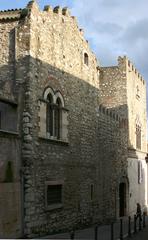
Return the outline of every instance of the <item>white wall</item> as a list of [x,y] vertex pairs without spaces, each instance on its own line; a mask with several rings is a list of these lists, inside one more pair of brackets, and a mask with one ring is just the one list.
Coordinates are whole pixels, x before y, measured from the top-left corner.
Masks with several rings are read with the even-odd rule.
[[[128,158],[128,169],[129,187],[129,214],[135,214],[136,210],[136,203],[139,202],[143,208],[145,204],[146,206],[147,204],[147,166],[144,155],[142,160],[142,158],[135,159],[137,158]],[[142,162],[141,163],[141,180],[142,181],[138,182],[138,161]]]

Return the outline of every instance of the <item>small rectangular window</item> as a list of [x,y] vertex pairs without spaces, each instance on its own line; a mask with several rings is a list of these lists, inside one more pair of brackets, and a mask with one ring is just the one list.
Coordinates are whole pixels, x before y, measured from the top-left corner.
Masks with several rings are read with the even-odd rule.
[[85,51],[84,56],[84,64],[88,66],[89,62],[88,55]]
[[18,132],[17,131],[17,106],[18,105],[14,104],[0,100],[0,129],[6,131]]
[[63,185],[57,181],[55,182],[51,181],[51,182],[46,183],[46,206],[48,209],[57,208],[61,207],[62,205],[62,191]]
[[62,203],[62,185],[48,185],[47,188],[47,205]]

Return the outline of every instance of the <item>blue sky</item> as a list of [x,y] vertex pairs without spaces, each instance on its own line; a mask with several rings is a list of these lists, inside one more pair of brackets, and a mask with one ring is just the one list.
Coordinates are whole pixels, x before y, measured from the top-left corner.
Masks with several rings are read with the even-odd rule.
[[[145,80],[148,79],[148,66],[147,62],[148,50],[148,16],[147,12],[148,6],[148,0],[123,0],[125,1],[117,0],[90,0],[92,1],[84,0],[37,0],[38,4],[42,10],[45,5],[57,6],[57,5],[70,7],[71,14],[77,17],[79,23],[79,27],[84,29],[86,39],[88,40],[93,52],[95,52],[97,57],[100,64],[104,66],[117,64],[117,57],[120,56],[127,55],[143,76]],[[0,9],[23,8],[27,5],[28,1],[26,0],[0,0]]]

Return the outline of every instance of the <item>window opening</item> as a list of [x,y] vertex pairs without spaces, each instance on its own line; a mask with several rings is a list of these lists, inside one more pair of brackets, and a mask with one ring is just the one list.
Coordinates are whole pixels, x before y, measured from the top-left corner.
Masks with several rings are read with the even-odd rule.
[[88,66],[89,61],[88,60],[88,54],[86,53],[84,53],[84,64]]
[[60,134],[61,122],[61,108],[62,104],[60,98],[57,98],[55,112],[55,136],[59,139],[60,138]]
[[142,171],[142,165],[141,161],[138,161],[138,183],[140,184],[142,181],[143,179],[143,177],[142,174],[143,176]]
[[136,148],[141,149],[141,127],[138,125],[136,125]]
[[46,118],[47,122],[47,132],[50,133],[50,136],[53,136],[53,99],[51,94],[48,94],[47,99],[48,103],[47,101],[47,120]]
[[58,185],[48,185],[47,188],[47,205],[57,204],[62,203],[62,185],[60,184]]

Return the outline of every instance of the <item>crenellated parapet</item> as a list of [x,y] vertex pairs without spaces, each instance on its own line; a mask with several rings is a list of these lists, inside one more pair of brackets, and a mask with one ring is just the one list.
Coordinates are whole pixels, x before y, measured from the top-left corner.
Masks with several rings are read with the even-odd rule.
[[131,61],[129,60],[127,56],[122,56],[124,57],[119,56],[118,59],[118,63],[119,67],[121,66],[125,66],[125,67],[129,74],[130,73],[134,73],[137,78],[143,83],[144,86],[145,82],[145,81],[139,72],[135,67]]
[[62,10],[62,14],[65,16],[70,16],[70,10],[66,7],[65,6]]
[[110,118],[110,120],[112,120],[118,123],[121,128],[127,128],[128,124],[128,120],[125,118],[124,118],[117,113],[113,110],[110,108],[108,108],[102,104],[100,104],[98,108],[98,112],[104,115],[105,116]]
[[134,66],[130,60],[128,60],[128,71],[130,72],[134,72],[138,79],[142,81],[143,84],[145,84],[145,81],[141,75],[138,71]]
[[66,7],[55,6],[53,9],[50,5],[45,5],[43,9],[43,11],[39,9],[39,7],[36,1],[34,0],[30,1],[29,1],[25,9],[10,9],[2,11],[0,11],[0,21],[5,21],[18,20],[22,18],[29,17],[30,17],[31,14],[38,16],[39,13],[44,19],[45,17],[48,22],[48,17],[53,16],[61,18],[62,21],[68,21],[76,27],[74,28],[77,28],[80,35],[80,36],[85,43],[88,44],[88,40],[85,39],[84,35],[84,31],[83,29],[79,29],[76,17],[75,16],[71,16],[70,10]]
[[20,18],[21,18],[22,9],[10,9],[8,10],[0,11],[0,21],[12,20],[16,20]]
[[84,34],[84,30],[81,28],[79,29],[77,21],[77,18],[75,16],[71,16],[71,14],[69,8],[65,7],[56,6],[53,8],[49,5],[45,5],[43,11],[40,11],[36,2],[37,1],[30,1],[27,6],[27,9],[29,9],[33,11],[34,7],[36,10],[37,8],[39,12],[44,16],[45,13],[47,18],[48,16],[48,14],[54,16],[61,18],[62,17],[64,22],[64,18],[67,21],[71,21],[75,26],[78,30],[80,34],[80,35],[84,41],[88,44],[88,40],[85,39]]

